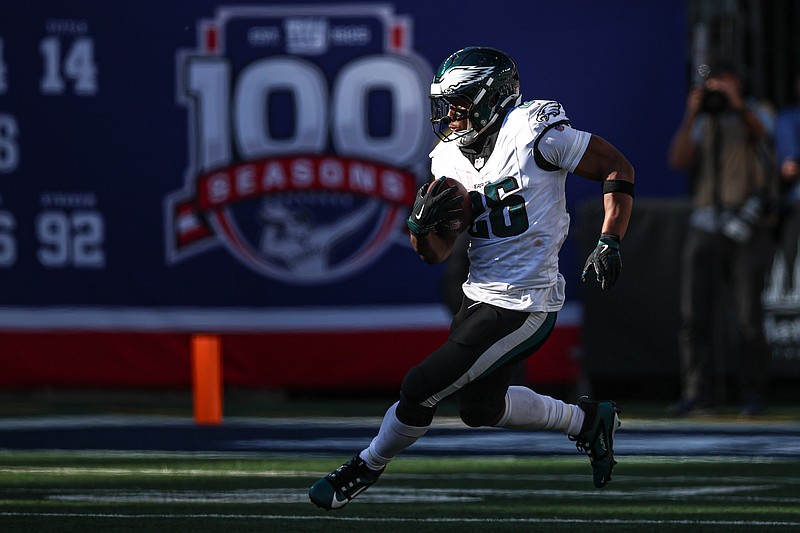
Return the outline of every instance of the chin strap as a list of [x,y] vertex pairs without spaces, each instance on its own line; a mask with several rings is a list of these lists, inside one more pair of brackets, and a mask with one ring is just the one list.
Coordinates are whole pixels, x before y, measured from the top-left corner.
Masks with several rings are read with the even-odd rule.
[[478,136],[478,132],[473,128],[472,128],[463,132],[457,132],[461,134],[453,139],[461,146],[466,146],[470,145],[475,142]]

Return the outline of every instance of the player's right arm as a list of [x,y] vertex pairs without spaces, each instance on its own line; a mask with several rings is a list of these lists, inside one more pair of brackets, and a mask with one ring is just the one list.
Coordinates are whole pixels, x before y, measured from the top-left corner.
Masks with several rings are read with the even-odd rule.
[[589,256],[585,264],[581,278],[585,281],[590,269],[594,269],[597,279],[603,289],[611,289],[619,278],[622,267],[620,251],[620,243],[626,232],[632,211],[634,182],[634,169],[625,157],[609,142],[598,136],[592,135],[584,153],[573,172],[577,175],[603,183],[604,218],[599,239],[596,247]]

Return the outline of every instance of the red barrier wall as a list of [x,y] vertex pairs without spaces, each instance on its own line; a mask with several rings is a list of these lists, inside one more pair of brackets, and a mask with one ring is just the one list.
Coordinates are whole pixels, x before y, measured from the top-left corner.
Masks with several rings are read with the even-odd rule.
[[[279,389],[364,389],[397,388],[408,369],[441,344],[447,337],[447,329],[437,328],[428,330],[347,332],[304,332],[222,335],[223,378],[226,385],[244,387],[261,387]],[[189,333],[29,332],[0,333],[0,388],[87,387],[185,388],[191,386]],[[527,362],[526,377],[532,383],[558,383],[575,381],[581,367],[573,356],[580,341],[577,326],[557,327],[545,346]]]

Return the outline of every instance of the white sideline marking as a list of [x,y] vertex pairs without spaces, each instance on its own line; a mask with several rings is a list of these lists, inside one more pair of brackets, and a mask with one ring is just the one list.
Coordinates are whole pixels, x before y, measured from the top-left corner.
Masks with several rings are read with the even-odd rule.
[[693,525],[716,526],[756,526],[799,527],[800,522],[794,521],[781,522],[777,521],[673,520],[623,519],[513,518],[461,518],[451,517],[429,518],[357,517],[269,515],[246,514],[163,514],[159,513],[147,514],[87,513],[56,513],[46,512],[42,513],[24,512],[0,512],[0,517],[69,517],[92,518],[133,519],[160,518],[165,519],[211,519],[284,520],[310,521],[315,520],[353,522],[398,523],[524,523],[539,524],[543,523],[633,525]]
[[[273,470],[213,470],[190,468],[133,468],[12,466],[0,468],[0,474],[68,475],[143,476],[167,476],[216,477],[223,475],[227,477],[259,478],[280,477],[316,478],[325,475],[329,471]],[[543,474],[495,474],[487,473],[431,474],[392,472],[391,478],[397,480],[443,480],[454,479],[538,481],[544,482],[553,481],[566,481],[585,482],[588,475],[580,474],[551,475]],[[800,479],[770,476],[766,477],[746,476],[685,476],[648,476],[647,481],[657,484],[662,482],[703,483],[741,483],[760,484],[769,483],[787,485],[794,485],[800,483]],[[642,479],[634,476],[615,475],[614,480],[618,482],[627,479]],[[373,489],[370,494],[386,487]],[[632,458],[626,458],[626,462],[632,462]],[[612,492],[604,489],[603,493]]]
[[[299,477],[314,478],[326,475],[329,471],[279,470],[212,470],[197,468],[117,468],[84,466],[75,467],[3,466],[0,470],[1,474],[82,475],[90,474],[116,476],[140,475],[151,476],[178,475],[204,477],[216,477],[222,475],[230,477]],[[451,479],[553,481],[587,481],[587,474],[569,474],[559,475],[535,474],[459,473],[455,474],[441,473],[434,474],[391,472],[391,478],[398,480],[446,480]],[[703,476],[683,475],[681,476],[646,476],[647,480],[654,483],[670,481],[676,482],[695,483],[709,482],[714,483],[776,483],[793,485],[800,483],[800,479],[769,476]],[[650,463],[659,461],[659,457],[632,458],[625,457],[625,463]],[[633,479],[642,480],[636,476],[615,475],[614,480]],[[779,461],[745,458],[747,462],[774,463]],[[686,458],[692,462],[711,462],[711,458]],[[669,457],[667,462],[680,462],[680,458]],[[584,457],[576,457],[576,462],[583,463]],[[726,458],[726,463],[735,459]]]
[[[693,499],[707,501],[729,502],[747,500],[765,503],[798,504],[800,499],[775,496],[736,496],[734,494],[779,489],[781,485],[742,485],[730,487],[711,486],[689,487],[661,487],[640,489],[635,493],[613,490],[598,492],[592,490],[512,489],[486,489],[418,488],[412,491],[398,487],[377,487],[353,504],[456,502],[481,501],[491,496],[511,499],[556,498],[574,498],[579,492],[583,498],[626,500],[646,498],[665,500],[678,500]],[[145,490],[139,491],[106,489],[90,490],[61,490],[44,496],[43,500],[100,503],[253,503],[258,504],[281,503],[308,503],[308,495],[305,489],[276,488],[272,489],[217,491],[201,491],[183,490],[171,491]],[[15,494],[21,489],[14,489]]]

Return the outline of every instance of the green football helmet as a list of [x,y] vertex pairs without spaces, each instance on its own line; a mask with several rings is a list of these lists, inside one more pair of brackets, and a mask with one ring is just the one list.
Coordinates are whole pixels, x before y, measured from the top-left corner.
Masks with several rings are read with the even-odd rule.
[[[435,134],[444,142],[456,140],[462,145],[470,145],[483,130],[492,124],[509,109],[521,102],[519,76],[515,62],[506,54],[499,50],[489,47],[473,47],[462,49],[454,53],[443,62],[435,74],[430,90],[431,110],[431,122]],[[469,118],[469,126],[466,130],[451,132],[448,127],[450,122],[464,118]],[[448,115],[452,105],[456,112],[455,118]]]

